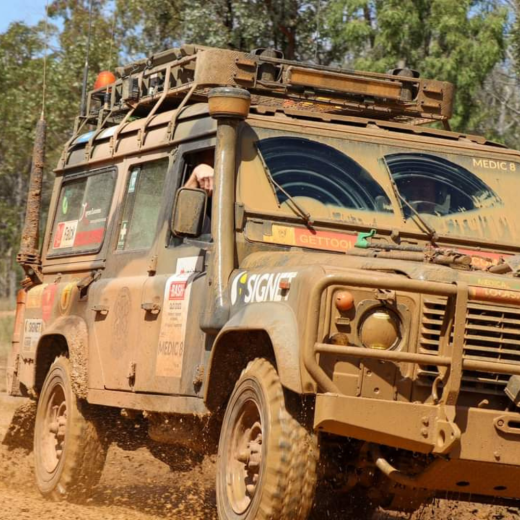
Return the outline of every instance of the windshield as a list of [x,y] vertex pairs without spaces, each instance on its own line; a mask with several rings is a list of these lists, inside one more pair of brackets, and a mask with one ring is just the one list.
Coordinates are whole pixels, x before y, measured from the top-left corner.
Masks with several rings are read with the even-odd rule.
[[[427,151],[413,144],[404,146],[374,141],[351,140],[283,133],[259,128],[250,131],[243,143],[242,175],[266,174],[260,163],[265,164],[273,178],[284,191],[271,187],[263,188],[261,182],[239,182],[242,199],[247,207],[289,212],[286,192],[316,220],[331,220],[383,229],[397,229],[417,234],[418,229],[413,210],[435,230],[438,236],[450,236],[495,243],[519,244],[520,235],[516,225],[520,220],[520,205],[516,200],[518,163],[497,158],[498,149],[487,158],[470,152],[446,153],[443,149]],[[392,186],[392,180],[399,193],[413,209],[398,201]],[[261,153],[264,161],[256,160],[257,151]],[[273,203],[269,203],[267,193],[268,188]]]
[[[391,203],[383,189],[361,165],[348,156],[332,147],[322,143],[303,138],[289,137],[277,137],[262,140],[257,144],[274,179],[291,197],[306,198],[328,206],[369,211],[391,211]],[[280,190],[276,190],[278,200],[282,205],[288,197]]]

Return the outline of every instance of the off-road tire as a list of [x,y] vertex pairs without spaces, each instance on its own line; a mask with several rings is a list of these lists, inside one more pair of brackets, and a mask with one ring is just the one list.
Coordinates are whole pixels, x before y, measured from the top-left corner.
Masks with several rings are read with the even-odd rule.
[[[227,407],[222,426],[217,461],[217,503],[219,518],[223,520],[304,520],[308,518],[313,502],[317,478],[318,447],[315,436],[286,410],[284,392],[277,373],[272,364],[265,359],[257,358],[248,364],[235,386]],[[240,461],[235,457],[237,440],[244,437],[239,431],[254,432],[255,426],[248,428],[244,426],[249,416],[253,416],[256,407],[261,425],[261,461],[254,492],[248,496],[245,485],[232,486],[233,482],[240,480]],[[247,473],[248,463],[243,465],[243,474]],[[241,494],[240,490],[244,490],[245,500],[240,500]]]
[[[60,356],[52,364],[44,382],[39,398],[36,415],[34,438],[34,454],[36,483],[43,496],[55,500],[82,501],[89,497],[100,478],[106,458],[107,444],[102,437],[96,423],[89,412],[87,404],[77,399],[72,389],[71,380],[71,367],[68,357]],[[56,424],[60,425],[59,433],[53,434]],[[52,420],[60,413],[57,421]],[[57,438],[64,438],[61,442]],[[60,449],[61,455],[57,454]],[[56,439],[55,443],[52,434]]]

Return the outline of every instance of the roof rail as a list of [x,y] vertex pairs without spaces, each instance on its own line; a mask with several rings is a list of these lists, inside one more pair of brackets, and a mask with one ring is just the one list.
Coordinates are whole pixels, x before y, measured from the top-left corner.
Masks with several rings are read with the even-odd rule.
[[259,50],[249,53],[191,45],[168,50],[117,69],[118,79],[113,83],[88,93],[86,115],[76,118],[75,136],[86,126],[93,126],[99,130],[127,121],[129,117],[151,118],[154,114],[193,102],[205,101],[210,89],[217,86],[234,86],[248,89],[252,95],[252,107],[267,107],[271,110],[297,109],[312,112],[322,112],[367,117],[390,121],[417,124],[439,121],[447,126],[453,110],[453,85],[446,82],[418,78],[412,71],[398,69],[391,74],[383,74],[326,67],[286,60],[275,50]]

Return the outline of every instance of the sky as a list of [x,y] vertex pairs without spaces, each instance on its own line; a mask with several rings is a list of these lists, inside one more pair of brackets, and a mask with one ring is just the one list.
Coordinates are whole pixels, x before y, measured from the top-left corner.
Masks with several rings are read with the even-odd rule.
[[30,25],[44,18],[45,12],[46,0],[0,0],[0,32],[4,32],[8,27],[10,23],[17,21],[23,21]]

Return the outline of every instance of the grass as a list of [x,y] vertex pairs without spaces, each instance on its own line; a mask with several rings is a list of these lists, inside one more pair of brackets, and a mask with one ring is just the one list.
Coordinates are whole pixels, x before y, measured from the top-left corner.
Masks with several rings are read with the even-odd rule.
[[11,338],[14,322],[14,313],[13,315],[3,316],[0,317],[0,365],[3,365],[8,353],[11,346]]
[[11,345],[11,338],[14,322],[14,303],[6,299],[0,299],[0,366],[4,365]]

